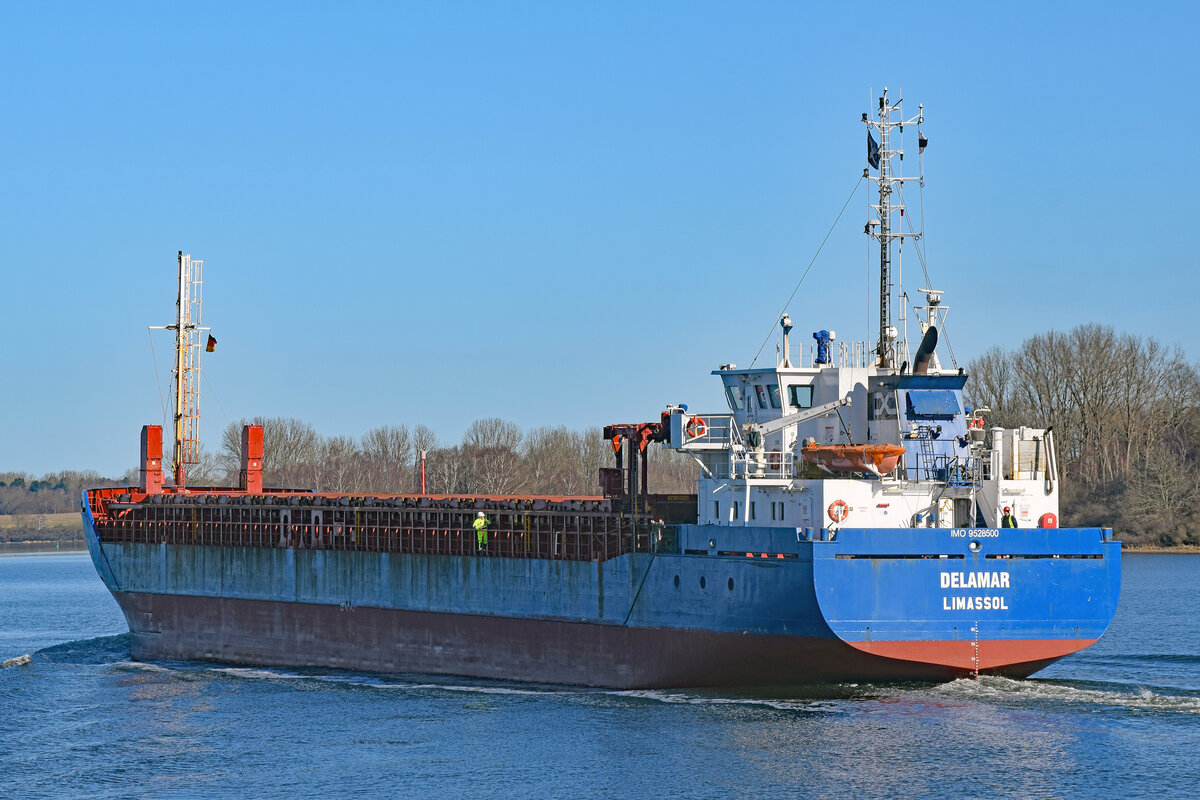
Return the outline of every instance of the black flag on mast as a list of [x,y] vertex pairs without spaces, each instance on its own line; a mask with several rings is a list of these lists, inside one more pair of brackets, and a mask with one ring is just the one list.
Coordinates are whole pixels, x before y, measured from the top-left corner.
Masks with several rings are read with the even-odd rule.
[[867,159],[869,166],[875,169],[879,169],[880,165],[880,152],[878,144],[874,139],[869,129],[867,132]]

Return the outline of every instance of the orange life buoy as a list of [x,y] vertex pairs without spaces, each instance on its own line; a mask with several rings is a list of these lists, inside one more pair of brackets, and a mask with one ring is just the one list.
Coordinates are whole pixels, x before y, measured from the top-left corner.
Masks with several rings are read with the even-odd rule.
[[695,438],[700,437],[705,435],[707,431],[706,421],[700,417],[693,417],[688,423],[686,427],[686,431],[689,436]]
[[980,417],[974,417],[969,420],[969,427],[973,429],[983,429],[984,425],[984,420]]
[[776,470],[781,467],[782,459],[782,453],[779,451],[770,451],[768,454],[768,462],[771,469]]
[[841,522],[846,518],[849,512],[849,505],[844,501],[839,499],[830,504],[828,508],[828,516],[835,522]]

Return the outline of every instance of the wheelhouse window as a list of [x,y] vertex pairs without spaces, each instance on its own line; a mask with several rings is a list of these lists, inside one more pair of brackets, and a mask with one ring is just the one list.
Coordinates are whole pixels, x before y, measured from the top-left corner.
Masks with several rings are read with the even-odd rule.
[[755,387],[758,399],[759,408],[764,410],[769,408],[765,387],[762,385],[756,385]]
[[781,400],[779,387],[776,383],[767,387],[771,407],[774,409],[781,409]]
[[799,408],[812,408],[813,388],[811,385],[794,385],[788,387],[789,399],[790,405]]
[[745,397],[743,389],[739,386],[728,386],[726,390],[728,400],[731,410],[740,411],[745,409]]

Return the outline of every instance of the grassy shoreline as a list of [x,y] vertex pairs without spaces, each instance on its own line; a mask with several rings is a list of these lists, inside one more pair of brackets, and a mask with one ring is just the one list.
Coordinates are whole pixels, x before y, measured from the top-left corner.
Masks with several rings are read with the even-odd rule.
[[1124,545],[1122,549],[1124,553],[1132,553],[1179,554],[1196,554],[1200,553],[1200,546],[1190,545],[1180,545],[1167,547],[1148,545]]
[[43,542],[0,542],[0,557],[6,556],[60,554],[75,554],[87,552],[86,542],[82,540],[71,540],[73,541]]

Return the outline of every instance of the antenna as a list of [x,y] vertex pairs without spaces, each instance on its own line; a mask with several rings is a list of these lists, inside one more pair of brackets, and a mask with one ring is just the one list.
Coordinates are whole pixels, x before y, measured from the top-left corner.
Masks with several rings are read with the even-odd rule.
[[[923,120],[923,109],[913,118],[904,120],[901,99],[888,103],[888,91],[885,87],[879,99],[875,119],[864,113],[861,120],[868,126],[868,169],[864,171],[867,178],[877,182],[879,195],[878,203],[871,204],[876,216],[866,224],[866,232],[880,243],[880,305],[879,338],[876,348],[877,363],[880,368],[894,368],[896,364],[896,346],[898,335],[893,323],[892,300],[893,296],[891,246],[893,241],[902,242],[905,237],[919,239],[920,233],[904,233],[899,224],[893,224],[892,215],[897,212],[903,217],[904,205],[898,190],[905,180],[920,180],[920,178],[905,178],[895,173],[891,158],[897,156],[903,162],[903,150],[899,145],[893,146],[892,131],[896,128],[902,134],[904,124],[921,124]],[[876,176],[869,174],[873,167],[880,173]],[[872,135],[872,130],[879,135],[877,143]]]

